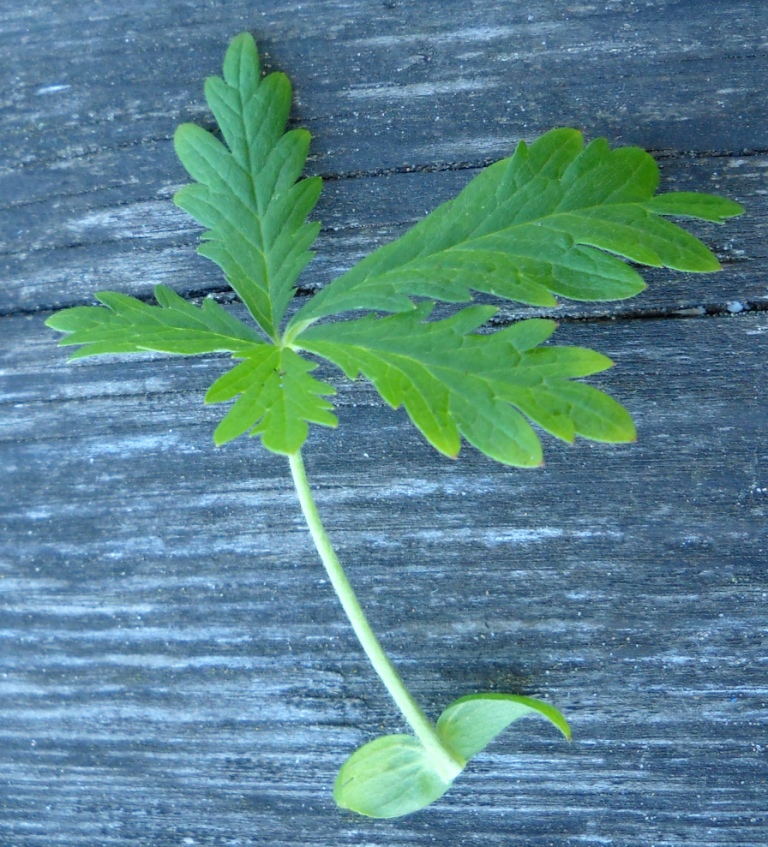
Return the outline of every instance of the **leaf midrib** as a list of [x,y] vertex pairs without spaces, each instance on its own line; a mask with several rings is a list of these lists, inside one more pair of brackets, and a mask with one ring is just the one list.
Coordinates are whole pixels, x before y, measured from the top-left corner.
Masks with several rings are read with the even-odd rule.
[[[639,205],[642,209],[641,200],[628,203],[599,204],[581,207],[573,210],[555,212],[508,226],[467,240],[430,253],[424,253],[395,268],[363,277],[355,283],[353,287],[392,275],[399,275],[413,265],[421,262],[430,260],[440,255],[454,253],[470,249],[485,238],[499,237],[525,226],[547,226],[564,235],[575,245],[583,244],[590,246],[585,242],[578,241],[565,230],[549,226],[551,219],[555,217],[568,216],[579,216],[593,210],[605,208],[607,204],[613,208],[621,206],[633,207]],[[516,251],[503,252],[498,250],[485,250],[484,252],[533,258],[537,257]],[[611,222],[615,226],[625,230],[632,229],[621,223]],[[613,252],[604,248],[596,248],[608,253]]]
[[[245,171],[253,204],[252,210],[258,230],[258,235],[263,248],[259,248],[254,242],[251,236],[241,231],[239,227],[235,227],[239,233],[259,254],[263,259],[266,276],[266,288],[269,319],[270,326],[266,328],[269,335],[274,339],[278,331],[275,321],[272,285],[272,271],[269,258],[269,253],[264,236],[262,217],[264,213],[260,206],[253,169],[250,167],[253,139],[249,136],[247,124],[244,117],[246,106],[243,102],[242,93],[239,87],[235,87],[237,101],[239,105],[238,122],[242,130],[242,136],[245,142],[249,166]],[[257,87],[249,98],[249,102],[254,98],[263,80],[260,80]],[[233,151],[228,151],[235,165],[244,170],[235,159]],[[243,271],[245,276],[250,276]],[[242,268],[238,261],[238,266]]]

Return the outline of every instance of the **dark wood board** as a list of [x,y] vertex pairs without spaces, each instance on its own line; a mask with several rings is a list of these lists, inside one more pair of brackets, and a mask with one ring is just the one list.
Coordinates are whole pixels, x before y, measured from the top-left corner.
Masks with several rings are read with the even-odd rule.
[[2,822],[9,844],[82,844],[102,833],[106,843],[299,844],[496,843],[500,835],[511,843],[760,844],[764,830],[765,568],[768,491],[764,367],[753,346],[768,334],[764,316],[566,324],[561,341],[597,345],[621,362],[604,383],[627,404],[639,424],[639,443],[629,446],[547,444],[546,468],[526,472],[501,468],[469,449],[454,463],[431,452],[401,414],[387,410],[365,385],[341,383],[340,429],[314,433],[305,453],[321,507],[371,617],[407,678],[433,715],[454,697],[475,690],[509,690],[546,697],[568,711],[576,737],[570,747],[534,721],[499,740],[435,809],[398,823],[366,823],[336,812],[328,791],[343,755],[378,731],[402,728],[345,623],[307,538],[284,462],[246,439],[216,451],[210,438],[217,412],[201,409],[201,392],[224,363],[202,358],[182,372],[176,359],[134,362],[130,380],[118,359],[67,365],[50,354],[38,318],[16,318],[23,331],[6,336],[22,362],[0,436],[0,454],[10,498],[3,508],[4,685]]
[[[390,0],[83,2],[0,3],[0,501],[0,843],[4,847],[107,845],[487,845],[763,847],[768,826],[768,764],[765,753],[768,462],[765,389],[768,6],[759,0],[614,2]],[[652,272],[644,295],[621,305],[561,305],[557,341],[595,346],[619,363],[599,381],[628,407],[639,425],[637,445],[546,444],[547,465],[533,472],[505,469],[467,448],[455,463],[433,453],[401,413],[388,410],[372,389],[328,372],[338,391],[340,429],[313,431],[305,455],[321,509],[362,600],[409,684],[432,716],[458,695],[483,689],[543,696],[566,711],[576,739],[568,746],[543,722],[522,722],[497,741],[434,808],[400,821],[371,822],[336,810],[329,789],[343,757],[378,733],[404,729],[351,634],[308,540],[284,461],[244,438],[217,450],[210,439],[222,409],[202,406],[204,390],[228,363],[220,357],[105,359],[70,364],[43,323],[52,308],[90,300],[100,287],[146,296],[159,281],[190,297],[213,291],[228,303],[218,270],[193,254],[199,229],[170,202],[185,177],[172,152],[171,134],[181,120],[211,122],[202,97],[202,78],[218,71],[228,39],[245,28],[257,37],[268,68],[287,71],[296,88],[293,122],[313,131],[310,171],[326,177],[317,257],[302,279],[305,294],[400,232],[515,144],[561,124],[652,150],[666,188],[711,191],[743,201],[749,214],[723,227],[695,227],[724,263],[722,273],[703,277]],[[506,307],[509,319],[535,313]]]
[[314,134],[312,171],[334,178],[316,215],[326,226],[315,273],[323,281],[454,193],[480,164],[509,154],[520,137],[529,139],[559,124],[583,128],[590,139],[604,133],[614,144],[639,144],[662,158],[666,186],[725,192],[748,204],[752,213],[742,241],[735,243],[733,231],[714,234],[713,243],[732,272],[714,282],[714,296],[703,305],[693,283],[678,282],[667,304],[652,294],[644,303],[647,310],[696,308],[720,300],[765,304],[766,289],[738,267],[745,257],[764,259],[765,195],[768,138],[765,90],[768,6],[760,2],[723,2],[702,14],[699,2],[608,3],[603,6],[559,2],[459,4],[439,0],[392,4],[369,2],[263,3],[255,16],[247,3],[137,3],[129,15],[120,4],[37,4],[22,15],[6,13],[0,32],[0,49],[7,58],[0,81],[4,142],[0,176],[0,253],[11,286],[0,300],[0,313],[82,302],[104,285],[144,293],[166,276],[181,291],[217,290],[221,285],[217,271],[203,262],[190,266],[187,256],[198,230],[166,201],[187,178],[173,155],[170,137],[182,120],[212,121],[202,95],[202,77],[220,71],[221,57],[233,30],[252,28],[266,55],[268,67],[288,71],[296,87],[295,120]]
[[[112,187],[56,200],[53,210],[40,203],[0,210],[0,233],[5,233],[3,264],[8,287],[1,300],[4,313],[59,307],[93,301],[94,290],[117,289],[146,298],[160,281],[183,293],[221,292],[226,288],[218,267],[193,255],[201,229],[170,201],[173,192],[183,181],[158,187],[155,197],[149,198],[143,188]],[[723,272],[703,278],[666,272],[648,272],[649,289],[633,301],[595,304],[563,304],[552,314],[573,316],[605,314],[618,315],[700,308],[716,309],[735,301],[757,309],[768,306],[766,235],[768,231],[768,155],[723,159],[719,157],[661,160],[665,190],[695,190],[722,194],[736,199],[749,209],[749,217],[738,225],[695,224],[686,226],[708,242],[723,265]],[[430,173],[408,173],[329,180],[312,217],[323,224],[314,261],[301,278],[307,291],[328,281],[375,248],[400,235],[435,206],[452,198],[479,170],[463,169]],[[148,156],[162,174],[179,170],[169,141]],[[504,307],[507,314],[535,314],[533,309]]]
[[[391,4],[376,0],[296,2],[270,0],[255,7],[245,0],[184,0],[163,4],[139,0],[127,11],[123,3],[110,0],[96,4],[42,1],[20,14],[14,3],[3,16],[4,96],[10,163],[65,162],[105,147],[127,146],[169,136],[180,119],[211,120],[199,94],[201,76],[220,72],[221,55],[234,30],[251,29],[262,44],[267,67],[289,71],[298,95],[297,113],[315,135],[323,173],[504,156],[511,138],[543,132],[554,124],[578,126],[651,149],[737,152],[768,149],[768,128],[762,82],[768,69],[765,36],[768,11],[760,0],[725,0],[703,11],[699,0],[591,3],[491,0],[482,4],[440,0],[413,0]],[[377,145],[375,165],[369,156],[372,144]]]

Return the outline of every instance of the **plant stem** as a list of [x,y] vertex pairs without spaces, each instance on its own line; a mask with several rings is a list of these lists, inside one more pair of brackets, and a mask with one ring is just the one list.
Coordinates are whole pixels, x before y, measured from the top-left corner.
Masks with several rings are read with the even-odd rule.
[[368,658],[396,704],[416,735],[424,746],[443,780],[448,784],[462,771],[466,762],[440,739],[436,730],[406,687],[398,672],[388,657],[370,625],[338,558],[322,523],[307,479],[301,451],[288,455],[294,483],[306,522],[332,585],[351,624]]

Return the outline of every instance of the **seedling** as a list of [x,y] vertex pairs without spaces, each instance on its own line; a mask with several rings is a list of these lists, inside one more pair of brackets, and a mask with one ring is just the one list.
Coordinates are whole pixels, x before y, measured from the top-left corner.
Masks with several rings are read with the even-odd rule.
[[176,153],[195,182],[176,193],[175,202],[206,228],[198,252],[217,263],[254,320],[246,325],[209,297],[197,308],[162,284],[155,289],[156,306],[113,291],[96,294],[103,306],[71,307],[49,318],[47,325],[67,334],[61,344],[80,345],[71,357],[151,351],[189,356],[227,351],[239,363],[213,383],[205,397],[207,404],[235,400],[213,433],[217,446],[244,434],[259,436],[266,449],[287,456],[303,514],[333,587],[371,663],[415,734],[377,737],[354,752],[338,773],[333,794],[339,805],[373,817],[395,817],[419,810],[443,795],[468,761],[511,723],[530,714],[546,718],[568,739],[571,729],[558,709],[539,700],[510,694],[478,693],[455,700],[433,725],[410,694],[370,626],[328,538],[308,484],[301,453],[311,423],[334,428],[333,386],[312,376],[319,358],[334,364],[351,380],[363,374],[392,408],[403,407],[429,444],[448,457],[458,456],[462,438],[489,457],[509,466],[536,467],[542,463],[542,447],[532,424],[566,442],[578,437],[613,443],[634,441],[635,428],[628,412],[608,395],[578,380],[611,367],[610,359],[589,349],[546,345],[556,326],[552,320],[529,319],[495,330],[482,329],[497,312],[495,305],[468,305],[441,319],[429,319],[435,303],[467,304],[475,292],[539,307],[556,307],[556,295],[580,301],[615,301],[637,295],[646,285],[630,263],[693,272],[714,272],[720,266],[709,248],[665,217],[695,218],[719,223],[744,211],[738,204],[711,195],[683,192],[655,195],[660,175],[652,157],[636,147],[611,150],[603,138],[585,145],[576,129],[555,129],[484,170],[451,201],[440,206],[399,239],[380,248],[312,296],[287,322],[284,316],[321,225],[306,220],[321,191],[320,177],[301,178],[311,138],[307,130],[284,131],[291,103],[291,85],[282,73],[262,75],[254,40],[245,32],[234,39],[226,54],[222,78],[208,78],[204,91],[225,143],[196,125],[182,124],[175,133]]

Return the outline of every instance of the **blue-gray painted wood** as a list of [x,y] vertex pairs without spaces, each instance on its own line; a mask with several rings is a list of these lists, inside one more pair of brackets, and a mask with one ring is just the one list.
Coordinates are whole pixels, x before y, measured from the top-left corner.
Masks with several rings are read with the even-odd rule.
[[[278,2],[64,3],[0,7],[0,127],[0,474],[0,846],[9,847],[232,845],[647,845],[763,846],[766,839],[766,568],[768,488],[766,373],[766,31],[768,8],[761,2],[572,3],[568,2]],[[349,632],[304,529],[284,461],[245,438],[217,450],[210,439],[221,410],[201,405],[205,388],[228,364],[221,357],[107,359],[68,364],[43,322],[52,307],[87,301],[99,287],[144,294],[160,281],[188,295],[224,291],[216,268],[193,255],[198,229],[169,202],[184,176],[172,153],[170,134],[181,119],[208,121],[201,78],[218,71],[226,42],[243,28],[255,33],[270,65],[286,71],[296,83],[295,120],[314,132],[312,171],[329,177],[317,216],[324,222],[316,261],[301,280],[307,293],[449,197],[487,161],[508,153],[516,140],[564,123],[655,151],[667,187],[722,192],[745,203],[749,215],[724,227],[699,227],[725,266],[716,277],[653,272],[642,298],[599,310],[564,304],[557,340],[602,349],[618,363],[600,382],[626,404],[639,424],[637,445],[546,444],[547,465],[533,472],[504,469],[467,448],[456,463],[438,456],[370,388],[327,372],[339,391],[340,429],[313,432],[305,456],[322,512],[369,614],[411,687],[433,716],[455,697],[479,689],[544,696],[567,712],[575,733],[569,746],[542,722],[521,723],[498,740],[433,808],[403,821],[370,822],[336,810],[329,791],[336,769],[357,744],[403,727]]]

